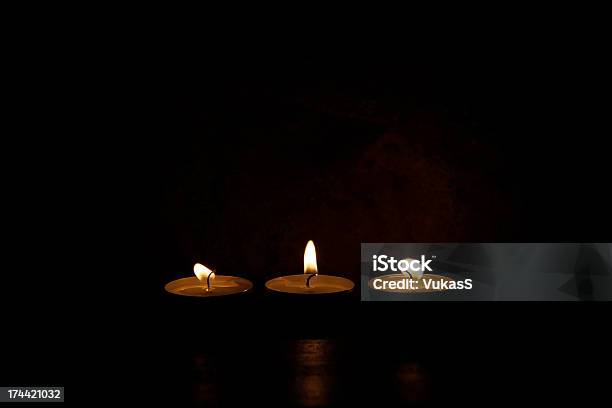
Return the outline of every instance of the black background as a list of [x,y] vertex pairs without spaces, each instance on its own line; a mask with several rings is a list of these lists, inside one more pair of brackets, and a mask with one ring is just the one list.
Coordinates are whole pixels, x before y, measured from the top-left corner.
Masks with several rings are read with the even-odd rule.
[[[8,331],[2,383],[65,385],[74,399],[90,397],[96,388],[123,385],[116,393],[137,399],[190,403],[192,355],[216,346],[232,355],[220,365],[225,378],[241,380],[248,392],[233,396],[230,402],[291,403],[282,396],[275,400],[258,391],[280,377],[283,353],[274,354],[297,338],[330,338],[341,342],[347,362],[338,377],[345,381],[343,403],[380,401],[367,384],[383,387],[390,371],[403,361],[418,361],[436,377],[433,398],[438,401],[524,401],[534,393],[543,400],[574,397],[586,404],[602,394],[608,355],[604,304],[561,303],[361,304],[357,293],[316,302],[274,297],[262,289],[268,277],[300,272],[303,247],[308,239],[316,241],[320,271],[357,279],[360,241],[586,242],[609,241],[608,152],[601,138],[594,61],[564,49],[505,49],[501,52],[455,50],[435,58],[387,54],[354,58],[252,52],[197,55],[169,46],[146,55],[145,64],[113,66],[122,82],[102,104],[103,117],[81,128],[88,136],[67,143],[49,142],[38,145],[45,164],[14,182],[19,192],[40,192],[21,196],[27,204],[25,240],[43,224],[41,235],[16,255],[19,273],[9,274],[3,299],[14,320],[26,322],[36,315],[36,325]],[[237,300],[198,302],[167,296],[162,286],[170,280],[188,275],[197,260],[226,273],[248,277],[255,283],[256,291]],[[63,233],[64,214],[89,231],[75,234],[80,246],[57,250],[50,242]],[[22,271],[32,268],[31,259],[44,260],[52,272],[35,272],[37,286]],[[80,280],[81,272],[63,273],[64,265],[75,264],[97,275]],[[49,144],[77,159],[69,164],[45,148]],[[409,345],[397,354],[377,354],[391,344]],[[79,174],[84,162],[94,168],[92,176]],[[57,179],[67,181],[67,205]],[[27,281],[30,295],[24,297],[17,288]],[[363,188],[380,185],[379,196]],[[53,203],[40,207],[40,196]],[[82,201],[96,204],[84,211]]]

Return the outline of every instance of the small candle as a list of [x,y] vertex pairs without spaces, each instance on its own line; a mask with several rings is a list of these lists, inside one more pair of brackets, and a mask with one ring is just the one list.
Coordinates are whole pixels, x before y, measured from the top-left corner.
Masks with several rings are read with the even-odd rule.
[[240,277],[219,275],[200,263],[194,264],[194,271],[195,277],[182,278],[172,281],[165,286],[165,290],[171,293],[184,296],[205,297],[211,297],[242,293],[249,291],[253,286],[251,281]]
[[354,283],[348,279],[340,277],[328,275],[323,275],[318,273],[315,247],[311,239],[307,244],[304,255],[304,274],[283,276],[269,280],[265,284],[268,289],[279,292],[298,294],[327,294],[351,291],[354,287]]

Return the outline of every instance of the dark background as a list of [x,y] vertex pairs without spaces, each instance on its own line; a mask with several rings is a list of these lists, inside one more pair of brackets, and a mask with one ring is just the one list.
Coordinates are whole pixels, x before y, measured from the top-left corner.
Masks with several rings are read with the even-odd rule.
[[316,242],[322,272],[330,271],[356,279],[358,243],[418,241],[604,241],[608,237],[606,209],[611,207],[605,181],[608,153],[592,118],[597,115],[593,86],[572,60],[528,54],[474,59],[469,54],[430,61],[353,62],[332,60],[290,59],[264,62],[238,59],[228,64],[202,64],[166,73],[166,81],[151,84],[154,103],[134,161],[141,177],[134,180],[134,189],[150,186],[146,200],[149,219],[143,219],[163,272],[180,277],[197,259],[222,271],[240,271],[248,277],[266,278],[277,273],[300,271],[303,248],[309,238]]
[[[124,90],[109,100],[103,112],[117,112],[125,122],[93,125],[104,132],[79,153],[96,151],[95,178],[101,180],[94,211],[77,212],[81,225],[99,232],[84,256],[105,265],[99,279],[81,285],[66,273],[64,288],[48,275],[32,293],[46,316],[69,316],[58,329],[51,318],[20,335],[9,335],[3,380],[13,384],[64,384],[75,399],[90,396],[95,387],[123,384],[118,393],[137,399],[182,403],[197,402],[198,367],[211,365],[221,405],[270,402],[289,406],[297,401],[284,381],[291,376],[291,350],[297,340],[331,339],[341,356],[333,375],[337,382],[334,403],[368,402],[393,405],[406,403],[393,385],[401,367],[422,367],[431,383],[427,401],[526,401],[535,392],[541,400],[576,397],[583,404],[602,394],[600,370],[609,369],[603,305],[546,303],[360,304],[357,293],[324,299],[276,298],[262,289],[270,277],[301,272],[304,246],[309,238],[315,240],[320,272],[358,279],[360,242],[461,241],[486,242],[609,241],[608,152],[599,135],[598,83],[593,77],[588,55],[579,59],[567,51],[542,54],[538,48],[500,54],[457,52],[431,59],[284,57],[257,54],[209,56],[194,61],[180,52],[163,54],[123,76]],[[162,290],[165,282],[191,274],[197,260],[223,273],[247,277],[255,283],[255,291],[236,299],[195,300],[171,297]],[[25,319],[33,306],[7,288],[6,303]],[[61,270],[67,251],[53,257],[54,270]],[[63,300],[41,287],[61,289]],[[245,392],[234,392],[234,382],[244,385]],[[76,190],[91,180],[77,178]]]
[[[209,348],[231,349],[229,361],[217,363],[229,382],[248,384],[246,393],[226,393],[224,402],[264,401],[285,404],[297,403],[288,386],[279,386],[281,396],[273,396],[264,390],[284,377],[282,351],[296,340],[327,338],[339,341],[348,361],[337,368],[336,401],[348,404],[364,401],[393,405],[406,403],[392,384],[402,364],[420,363],[433,379],[428,401],[479,401],[522,400],[535,393],[545,400],[559,396],[584,400],[601,391],[595,369],[605,367],[598,307],[560,304],[379,305],[359,304],[358,293],[317,302],[274,298],[262,288],[267,278],[301,271],[303,249],[308,238],[316,241],[320,271],[358,280],[359,242],[424,241],[596,241],[609,239],[609,197],[605,194],[606,149],[591,128],[590,85],[563,57],[557,60],[534,54],[473,59],[453,55],[435,61],[347,61],[291,58],[273,63],[243,62],[175,72],[161,97],[161,109],[155,109],[155,129],[147,139],[143,180],[152,182],[151,215],[144,221],[151,248],[145,251],[148,274],[157,276],[148,282],[160,310],[153,319],[173,322],[182,315],[181,334],[168,334],[168,328],[158,322],[159,338],[185,353],[184,359],[153,358],[172,367]],[[193,262],[200,261],[226,273],[244,276],[255,282],[255,292],[244,299],[206,304],[169,298],[160,289],[170,279],[190,275]],[[173,378],[186,401],[192,397],[181,372],[162,368],[161,383]]]

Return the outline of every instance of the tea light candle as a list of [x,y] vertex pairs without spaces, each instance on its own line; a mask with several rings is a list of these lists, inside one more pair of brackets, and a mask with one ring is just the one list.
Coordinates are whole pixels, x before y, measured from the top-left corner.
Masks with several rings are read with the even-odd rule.
[[278,292],[297,294],[327,294],[351,291],[354,287],[354,283],[348,279],[340,277],[328,275],[323,275],[318,273],[315,247],[311,239],[307,244],[304,255],[304,274],[283,276],[269,280],[265,284],[268,289]]
[[200,263],[196,263],[194,266],[195,277],[182,278],[172,281],[165,286],[165,290],[174,294],[186,296],[201,297],[211,297],[242,293],[249,291],[253,286],[251,281],[240,277],[219,275]]

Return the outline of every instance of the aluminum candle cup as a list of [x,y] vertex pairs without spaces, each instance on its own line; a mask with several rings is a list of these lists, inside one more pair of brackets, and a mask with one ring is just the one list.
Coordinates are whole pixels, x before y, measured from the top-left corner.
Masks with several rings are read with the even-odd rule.
[[183,278],[172,281],[165,286],[165,290],[170,293],[184,296],[201,297],[212,297],[243,293],[249,291],[253,286],[252,282],[243,278],[233,276],[217,275],[202,264],[198,263],[194,265],[194,272],[196,277]]
[[318,274],[315,247],[313,241],[308,241],[304,255],[304,274],[283,276],[269,280],[265,284],[268,289],[278,292],[297,294],[326,294],[348,292],[354,288],[354,284],[351,280],[344,278],[335,276]]
[[266,287],[271,290],[281,292],[296,294],[327,294],[351,291],[354,287],[354,283],[350,280],[345,278],[334,276],[317,274],[310,282],[310,286],[307,287],[305,283],[307,276],[301,275],[292,275],[284,276],[272,279],[266,282]]

